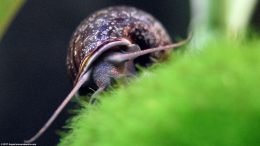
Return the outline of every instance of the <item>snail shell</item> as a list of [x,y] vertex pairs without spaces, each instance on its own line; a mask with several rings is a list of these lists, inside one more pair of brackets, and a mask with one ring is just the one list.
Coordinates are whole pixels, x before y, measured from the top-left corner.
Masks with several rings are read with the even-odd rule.
[[[153,17],[149,14],[141,10],[134,7],[122,6],[117,6],[111,7],[95,12],[87,18],[78,26],[73,35],[68,49],[67,60],[67,65],[68,71],[75,85],[78,81],[79,77],[84,73],[84,69],[86,65],[91,68],[90,59],[93,63],[98,57],[93,58],[94,54],[103,46],[112,42],[120,41],[124,40],[129,42],[131,44],[137,44],[143,50],[156,47],[161,46],[167,45],[172,43],[170,38],[166,31],[160,22]],[[135,61],[141,65],[145,66],[151,63],[151,57],[158,59],[163,58],[167,54],[166,51],[158,53],[158,52],[143,56]]]

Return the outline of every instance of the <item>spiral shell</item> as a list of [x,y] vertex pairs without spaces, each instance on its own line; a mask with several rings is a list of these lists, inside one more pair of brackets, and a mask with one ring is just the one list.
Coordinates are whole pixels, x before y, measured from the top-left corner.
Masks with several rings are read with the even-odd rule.
[[[129,41],[133,44],[139,45],[142,50],[150,48],[155,47],[166,45],[172,43],[170,38],[166,31],[160,22],[151,15],[145,12],[134,7],[122,6],[118,6],[114,7],[110,7],[96,12],[91,15],[81,22],[82,23],[78,26],[73,35],[68,49],[67,60],[67,65],[68,71],[74,83],[78,76],[82,73],[84,66],[90,57],[98,50],[103,46],[108,43],[125,39]],[[153,53],[152,55],[156,57],[161,57]]]

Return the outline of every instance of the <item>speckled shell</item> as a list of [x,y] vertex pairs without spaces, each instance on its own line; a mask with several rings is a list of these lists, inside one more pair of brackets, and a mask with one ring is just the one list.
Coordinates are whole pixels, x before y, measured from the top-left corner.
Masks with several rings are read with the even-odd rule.
[[149,14],[143,11],[133,7],[121,6],[117,6],[115,7],[110,7],[96,12],[91,15],[87,18],[78,26],[73,35],[68,49],[67,60],[67,65],[69,73],[74,81],[80,73],[81,75],[82,70],[80,69],[84,60],[90,56],[102,46],[107,43],[112,42],[116,40],[125,39],[129,40],[131,43],[139,45],[141,49],[146,49],[160,46],[164,45],[171,44],[171,40],[169,36],[159,21]]

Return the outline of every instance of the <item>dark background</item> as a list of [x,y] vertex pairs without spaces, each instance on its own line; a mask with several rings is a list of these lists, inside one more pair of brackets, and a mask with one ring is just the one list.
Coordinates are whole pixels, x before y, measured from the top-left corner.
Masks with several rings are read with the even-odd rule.
[[[117,5],[132,5],[147,11],[152,14],[164,24],[172,37],[185,37],[186,31],[189,21],[189,7],[188,0],[164,0],[160,1],[156,0],[75,0],[28,0],[12,23],[0,44],[0,142],[20,143],[34,135],[50,116],[68,93],[72,87],[66,71],[65,61],[67,48],[71,35],[76,27],[86,16],[95,11],[108,6]],[[37,141],[37,145],[43,145],[47,146],[56,145],[60,138],[54,133],[57,129],[61,130],[65,120],[69,118],[68,109],[73,106],[70,104],[58,118],[47,132]]]

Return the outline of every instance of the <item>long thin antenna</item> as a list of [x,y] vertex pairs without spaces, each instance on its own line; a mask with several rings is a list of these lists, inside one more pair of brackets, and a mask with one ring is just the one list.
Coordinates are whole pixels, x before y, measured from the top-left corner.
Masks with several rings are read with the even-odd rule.
[[177,43],[163,46],[161,46],[154,48],[147,49],[139,51],[123,54],[119,54],[119,53],[111,55],[112,56],[108,56],[107,61],[113,62],[116,63],[127,62],[125,61],[131,60],[143,55],[151,53],[158,51],[159,51],[175,48],[179,47],[187,43],[191,38],[192,34],[190,33],[187,39],[184,40]]
[[68,103],[74,96],[79,89],[85,82],[88,78],[89,80],[90,72],[92,71],[89,71],[85,73],[78,82],[75,86],[71,91],[69,94],[63,101],[60,105],[55,111],[53,114],[41,129],[32,137],[28,140],[25,140],[24,143],[31,143],[38,139],[50,126],[57,117]]

